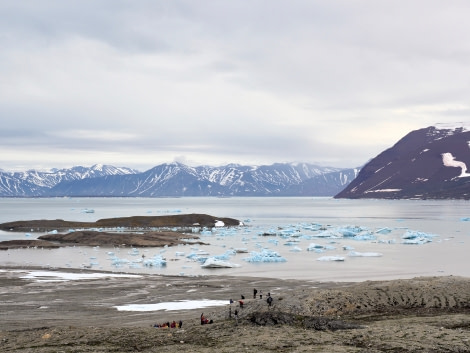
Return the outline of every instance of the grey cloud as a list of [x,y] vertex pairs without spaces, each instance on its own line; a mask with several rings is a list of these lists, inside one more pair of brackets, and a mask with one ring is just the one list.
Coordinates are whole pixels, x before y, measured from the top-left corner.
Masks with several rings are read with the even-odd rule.
[[[468,115],[470,41],[465,39],[470,30],[468,2],[414,1],[299,1],[293,2],[260,0],[247,2],[193,1],[46,1],[4,2],[0,4],[0,77],[0,114],[3,126],[2,152],[13,146],[35,149],[48,146],[48,153],[65,148],[71,151],[116,152],[139,155],[184,156],[188,159],[245,161],[252,160],[279,161],[304,160],[354,166],[372,157],[412,129],[431,125],[438,118],[447,121]],[[74,131],[91,132],[89,137],[69,135]],[[149,165],[157,162],[149,157]]]

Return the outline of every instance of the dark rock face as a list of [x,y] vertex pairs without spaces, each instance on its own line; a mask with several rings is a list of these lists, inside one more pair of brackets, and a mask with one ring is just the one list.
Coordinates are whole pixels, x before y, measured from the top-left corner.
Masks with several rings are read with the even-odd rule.
[[344,190],[334,197],[338,198],[427,199],[470,199],[470,169],[467,173],[466,167],[470,167],[470,132],[463,127],[454,128],[437,126],[432,126],[411,132],[400,140],[392,147],[386,150],[373,159],[362,168],[356,179],[351,182]]
[[297,315],[291,313],[275,311],[270,312],[255,312],[250,315],[249,319],[252,324],[263,326],[288,325],[298,326],[303,328],[321,331],[330,330],[339,330],[360,328],[360,326],[356,324],[350,323],[340,320],[333,320],[328,318]]

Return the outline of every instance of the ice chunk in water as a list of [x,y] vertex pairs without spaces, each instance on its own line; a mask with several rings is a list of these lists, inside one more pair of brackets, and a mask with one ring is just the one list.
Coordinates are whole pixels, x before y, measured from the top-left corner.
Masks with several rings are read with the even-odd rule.
[[295,246],[290,250],[288,251],[293,252],[301,252],[302,250],[300,247],[296,246]]
[[286,259],[279,255],[279,253],[269,249],[264,249],[260,252],[254,252],[256,251],[251,252],[250,257],[244,258],[245,261],[250,262],[286,262]]
[[239,267],[240,265],[230,263],[230,262],[225,261],[218,259],[214,257],[210,257],[200,266],[203,268],[230,268]]
[[348,256],[353,257],[381,257],[382,255],[381,253],[375,252],[362,252],[350,251],[348,254]]
[[319,249],[323,249],[324,248],[323,245],[318,244],[314,243],[310,243],[310,244],[307,249],[307,251],[315,251]]
[[345,259],[345,257],[339,256],[324,256],[319,258],[318,257],[317,261],[344,261]]
[[402,236],[403,241],[401,242],[404,244],[410,244],[419,245],[431,242],[433,237],[436,237],[436,235],[418,231],[415,231],[407,230]]
[[162,267],[167,265],[166,260],[164,259],[159,255],[155,255],[154,257],[147,259],[146,258],[143,262],[144,266],[151,267]]

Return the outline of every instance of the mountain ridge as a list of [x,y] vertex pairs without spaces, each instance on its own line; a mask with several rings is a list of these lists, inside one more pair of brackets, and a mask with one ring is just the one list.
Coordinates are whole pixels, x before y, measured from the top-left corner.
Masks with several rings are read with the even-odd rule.
[[470,166],[470,130],[465,126],[456,126],[437,124],[436,125],[412,131],[399,140],[395,145],[379,154],[363,167],[355,180],[334,197],[337,198],[373,198],[396,199],[470,199],[470,175],[467,171],[467,166]]
[[[0,171],[0,197],[158,197],[209,196],[332,196],[339,191],[353,179],[357,173],[357,169],[346,169],[330,167],[323,167],[306,163],[279,163],[257,166],[230,164],[218,167],[206,166],[192,167],[178,162],[159,164],[143,173],[129,168],[106,165],[94,165],[90,168],[78,166],[67,169],[55,169],[45,172],[31,170],[24,172],[10,172]],[[308,187],[302,187],[305,182]]]

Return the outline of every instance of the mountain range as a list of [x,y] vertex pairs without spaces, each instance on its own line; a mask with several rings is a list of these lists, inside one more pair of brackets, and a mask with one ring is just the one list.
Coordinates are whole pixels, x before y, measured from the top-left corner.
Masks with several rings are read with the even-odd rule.
[[162,164],[143,172],[129,168],[104,165],[85,167],[79,166],[68,169],[56,169],[45,172],[31,170],[24,172],[10,172],[0,171],[0,197],[169,197],[202,196],[228,197],[233,196],[332,196],[336,198],[415,199],[470,199],[470,172],[467,168],[470,164],[470,129],[460,122],[456,125],[438,124],[410,132],[395,144],[372,159],[361,168],[346,169],[320,166],[304,163],[280,163],[262,166],[246,166],[234,164],[219,167],[203,166],[193,167],[178,163]]
[[455,125],[438,124],[410,132],[389,149],[385,150],[362,167],[356,178],[334,197],[339,198],[414,199],[470,199],[470,172],[466,169],[470,164],[470,131],[463,123]]
[[208,196],[226,197],[233,196],[332,196],[338,193],[356,177],[359,169],[345,169],[319,166],[303,163],[279,163],[267,166],[245,166],[233,164],[219,167],[204,166],[192,167],[180,163],[160,164],[144,172],[140,172],[130,168],[119,168],[107,165],[95,165],[90,168],[79,166],[68,169],[56,169],[45,172],[33,170],[22,172],[10,172],[0,171],[0,197],[163,197]]

